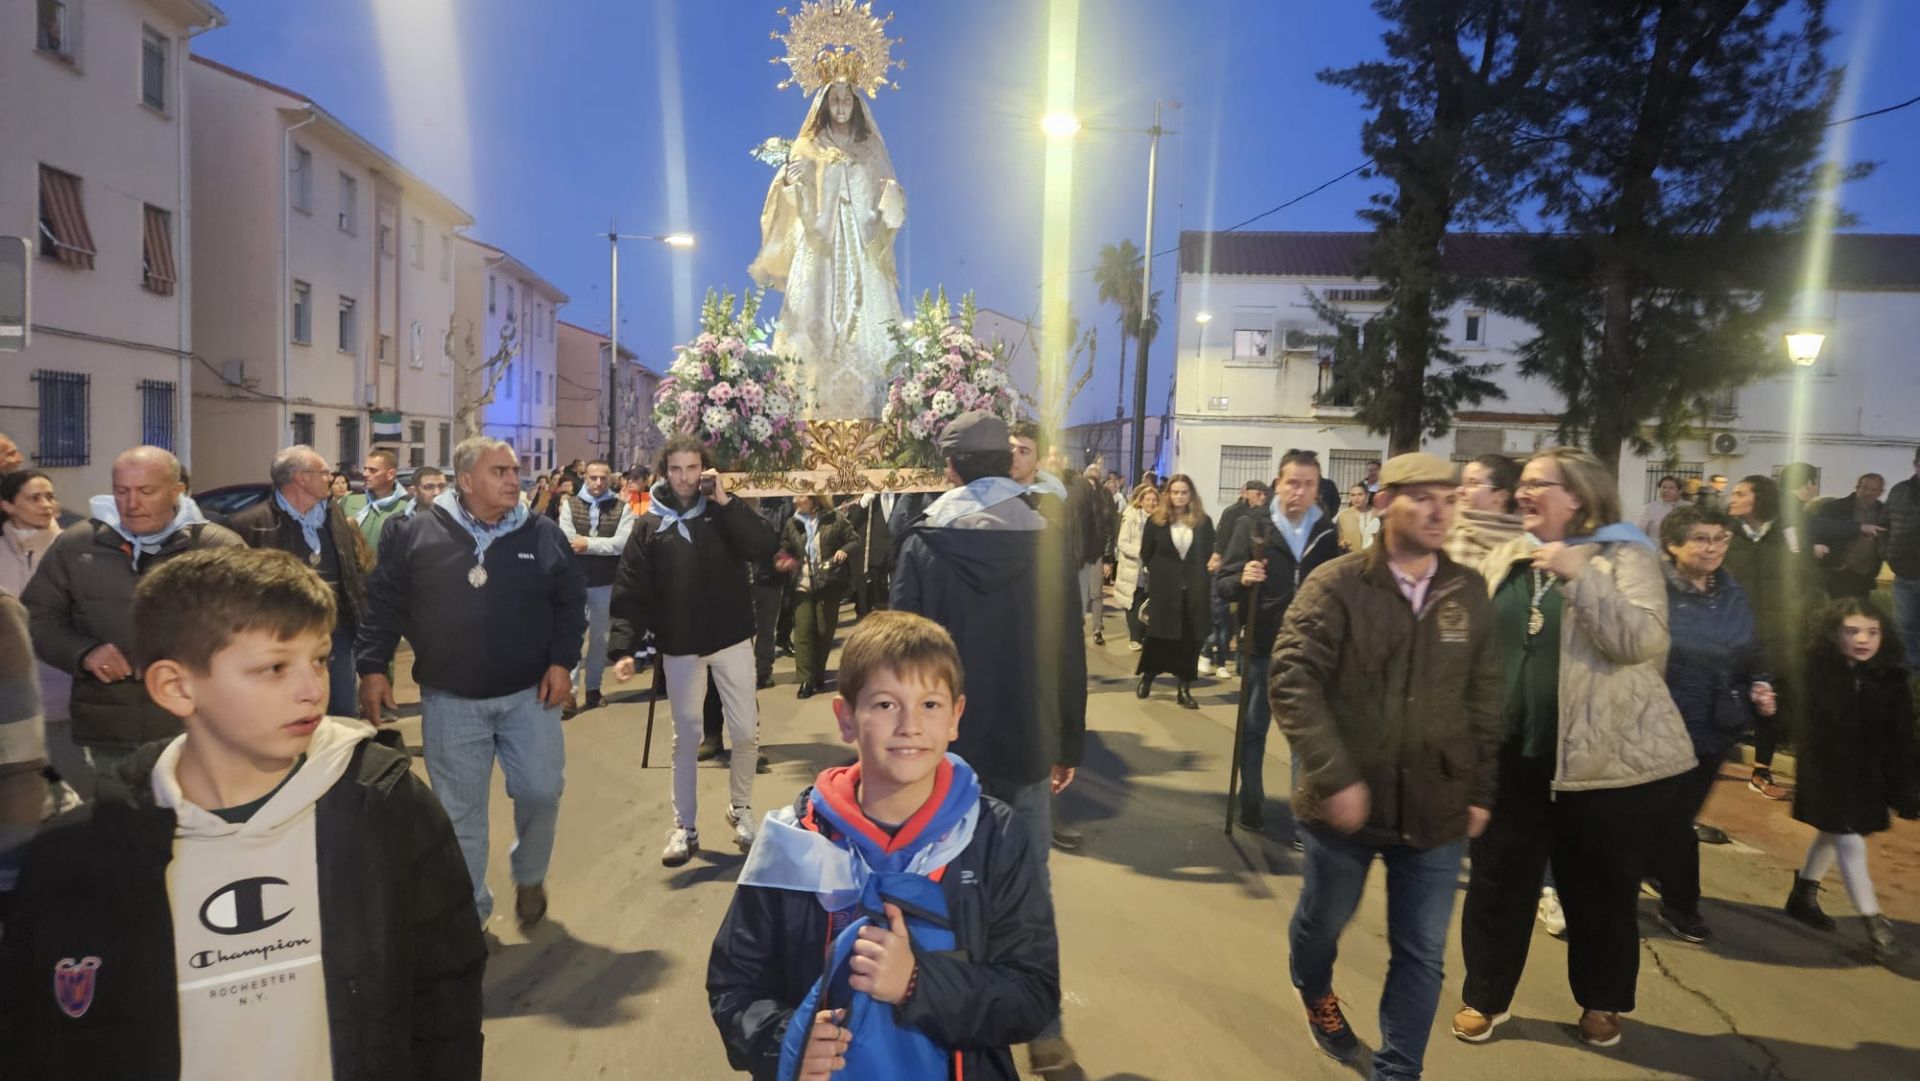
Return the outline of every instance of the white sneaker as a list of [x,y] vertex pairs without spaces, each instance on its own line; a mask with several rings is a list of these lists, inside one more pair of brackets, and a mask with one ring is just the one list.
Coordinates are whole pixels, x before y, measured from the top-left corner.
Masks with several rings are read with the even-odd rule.
[[1235,677],[1235,670],[1231,662],[1220,665],[1215,673],[1218,678],[1231,680]]
[[1557,937],[1562,936],[1566,929],[1566,919],[1555,888],[1547,887],[1542,889],[1537,909],[1537,917],[1544,926],[1550,935]]
[[752,810],[747,807],[735,807],[729,809],[726,816],[728,823],[732,827],[734,843],[743,852],[750,851],[756,836]]
[[1214,672],[1214,667],[1210,660],[1203,656],[1198,660],[1197,669],[1199,675],[1204,676],[1211,676]]
[[1138,641],[1129,640],[1128,647],[1129,652],[1141,652],[1143,649],[1143,644]]
[[662,865],[670,867],[683,866],[699,848],[698,834],[696,829],[681,826],[677,826],[669,833],[667,843],[662,854]]

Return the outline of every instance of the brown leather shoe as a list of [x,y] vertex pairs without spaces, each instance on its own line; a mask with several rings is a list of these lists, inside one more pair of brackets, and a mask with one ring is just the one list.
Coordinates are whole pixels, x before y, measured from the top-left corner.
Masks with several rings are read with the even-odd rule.
[[1585,1010],[1578,1023],[1579,1038],[1585,1043],[1594,1047],[1613,1047],[1621,1041],[1622,1027],[1618,1013],[1607,1011]]
[[1489,1039],[1496,1026],[1510,1019],[1511,1013],[1506,1010],[1490,1016],[1472,1007],[1463,1005],[1454,1016],[1451,1027],[1452,1034],[1464,1042],[1481,1043]]
[[547,895],[542,882],[531,884],[516,884],[515,911],[516,919],[523,930],[537,925],[546,918],[548,904]]
[[1028,1045],[1030,1071],[1034,1073],[1046,1073],[1066,1069],[1076,1064],[1075,1054],[1070,1044],[1063,1038],[1038,1039]]

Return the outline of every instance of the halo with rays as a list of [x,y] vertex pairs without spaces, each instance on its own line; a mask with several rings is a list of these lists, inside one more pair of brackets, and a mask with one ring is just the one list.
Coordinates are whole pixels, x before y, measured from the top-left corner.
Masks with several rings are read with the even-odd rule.
[[[784,44],[786,52],[770,62],[787,64],[792,75],[778,84],[780,90],[797,85],[808,98],[825,86],[842,81],[874,98],[881,87],[899,88],[889,77],[889,69],[905,69],[905,61],[892,59],[890,50],[902,40],[888,37],[886,30],[894,15],[874,16],[871,1],[856,4],[855,0],[807,0],[790,19],[787,33],[773,32],[769,37]],[[776,14],[788,17],[788,9],[783,7]]]

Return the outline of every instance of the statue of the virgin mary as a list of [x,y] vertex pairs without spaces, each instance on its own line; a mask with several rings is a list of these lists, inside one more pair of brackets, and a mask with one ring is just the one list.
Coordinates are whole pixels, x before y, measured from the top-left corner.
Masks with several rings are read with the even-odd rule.
[[803,6],[788,44],[805,31],[847,40],[846,30],[856,30],[860,39],[837,51],[797,52],[807,60],[788,58],[803,89],[812,91],[811,107],[797,137],[785,150],[761,212],[762,246],[749,271],[756,283],[784,293],[773,344],[774,352],[798,359],[812,417],[820,419],[878,418],[885,393],[887,363],[892,351],[887,326],[903,318],[893,252],[895,236],[905,221],[906,202],[876,120],[858,90],[872,91],[885,78],[890,43],[869,11],[831,0]]

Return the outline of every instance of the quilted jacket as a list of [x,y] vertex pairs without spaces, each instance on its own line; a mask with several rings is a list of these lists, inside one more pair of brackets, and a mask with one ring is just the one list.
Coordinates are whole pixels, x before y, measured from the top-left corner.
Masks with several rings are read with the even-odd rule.
[[[1592,553],[1588,570],[1562,586],[1565,605],[1559,673],[1558,732],[1553,789],[1566,791],[1625,788],[1677,775],[1698,765],[1694,748],[1665,682],[1669,645],[1667,588],[1657,555],[1650,547],[1632,541],[1581,545]],[[1524,534],[1490,551],[1481,569],[1491,594],[1517,564],[1530,561],[1533,546]]]

